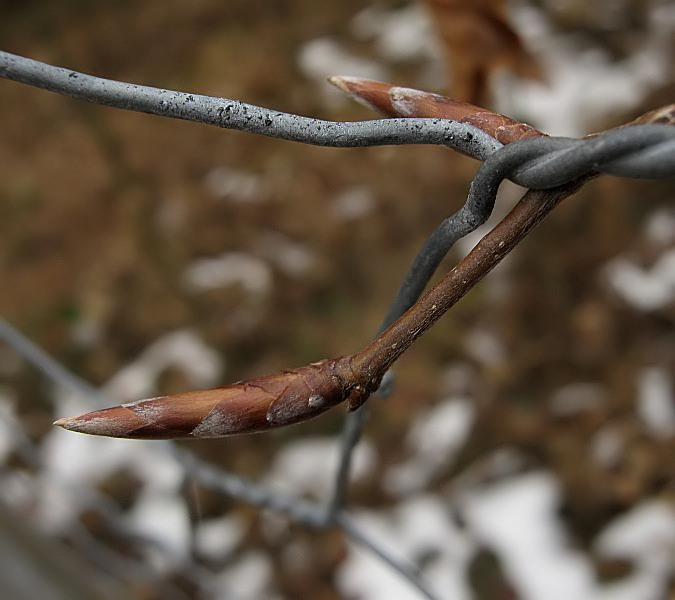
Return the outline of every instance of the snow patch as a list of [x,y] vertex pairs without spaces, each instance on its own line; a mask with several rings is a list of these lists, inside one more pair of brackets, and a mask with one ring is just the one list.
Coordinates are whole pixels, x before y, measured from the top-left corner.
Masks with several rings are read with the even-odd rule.
[[246,292],[255,295],[263,295],[270,291],[272,283],[272,275],[269,267],[263,260],[243,252],[227,252],[215,257],[203,258],[195,260],[187,268],[184,275],[184,280],[189,289],[196,292],[240,284]]
[[416,418],[406,438],[406,446],[410,448],[412,453],[411,457],[401,464],[391,468],[386,472],[383,485],[386,490],[397,495],[409,494],[415,491],[425,488],[438,470],[451,464],[454,455],[463,444],[468,436],[475,417],[475,411],[472,402],[465,398],[452,398],[440,403],[425,414]]
[[673,393],[671,375],[664,369],[653,367],[643,371],[638,380],[637,412],[640,418],[655,436],[662,439],[667,439],[675,436],[675,397]]

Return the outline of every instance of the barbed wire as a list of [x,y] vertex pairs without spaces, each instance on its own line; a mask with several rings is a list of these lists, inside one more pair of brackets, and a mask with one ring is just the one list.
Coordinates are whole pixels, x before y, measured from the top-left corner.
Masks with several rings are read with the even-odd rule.
[[[471,184],[465,204],[440,224],[427,240],[414,260],[383,321],[380,332],[392,324],[416,302],[443,258],[458,239],[470,233],[486,221],[492,212],[498,188],[504,179],[509,179],[532,190],[548,190],[606,173],[618,176],[656,179],[675,176],[675,127],[662,124],[630,125],[583,139],[536,137],[504,145],[483,131],[466,123],[444,119],[386,119],[356,122],[332,122],[279,112],[233,100],[165,90],[103,79],[0,52],[0,76],[59,93],[105,105],[260,134],[271,137],[323,146],[346,147],[405,144],[441,144],[483,161]],[[403,565],[352,525],[343,510],[353,451],[361,435],[367,409],[365,405],[347,417],[343,430],[340,460],[331,499],[324,505],[281,494],[211,465],[170,443],[162,445],[183,467],[188,476],[206,487],[257,507],[274,510],[299,523],[316,528],[337,527],[355,542],[373,551],[411,582],[426,598],[434,598],[414,569]],[[77,390],[100,405],[109,399],[65,369],[7,323],[0,320],[0,337],[52,381]]]

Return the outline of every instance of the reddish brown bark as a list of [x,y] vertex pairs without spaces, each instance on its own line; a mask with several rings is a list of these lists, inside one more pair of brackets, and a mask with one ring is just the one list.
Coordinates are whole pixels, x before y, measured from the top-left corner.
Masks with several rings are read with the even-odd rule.
[[[96,411],[77,417],[57,420],[55,424],[70,430],[97,435],[148,439],[217,437],[243,433],[259,432],[309,419],[346,400],[351,410],[360,406],[377,387],[385,372],[410,345],[476,284],[563,199],[576,191],[588,178],[584,178],[552,190],[527,192],[511,212],[480,241],[473,250],[434,287],[386,330],[362,350],[350,356],[319,361],[293,370],[240,382],[230,386],[154,398]],[[457,102],[437,95],[362,79],[340,77],[331,79],[333,83],[380,112],[393,116],[449,118],[470,123],[506,144],[518,140],[543,134],[530,126],[463,102]],[[674,104],[651,112],[637,119],[635,123],[656,122],[673,124]]]
[[545,134],[530,126],[503,115],[487,110],[466,102],[451,99],[441,95],[362,78],[336,76],[329,79],[331,83],[351,95],[358,101],[370,108],[390,117],[410,117],[443,118],[468,123],[484,131],[504,144]]

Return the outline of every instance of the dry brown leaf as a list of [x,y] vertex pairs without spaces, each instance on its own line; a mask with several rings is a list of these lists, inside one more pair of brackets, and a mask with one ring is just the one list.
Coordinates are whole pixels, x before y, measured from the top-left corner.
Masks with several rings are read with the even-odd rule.
[[450,82],[449,91],[453,98],[481,105],[489,105],[489,80],[498,69],[505,69],[521,77],[536,79],[542,79],[541,71],[535,59],[526,49],[517,34],[508,22],[504,0],[424,0],[437,30],[443,41]]

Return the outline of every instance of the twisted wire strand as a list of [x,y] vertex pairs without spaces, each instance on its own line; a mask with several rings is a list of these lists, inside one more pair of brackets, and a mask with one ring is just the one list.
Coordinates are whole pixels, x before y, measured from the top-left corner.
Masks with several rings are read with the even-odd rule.
[[355,122],[332,122],[275,111],[234,100],[167,90],[100,78],[0,51],[0,76],[62,94],[110,106],[192,121],[321,146],[358,147],[391,144],[441,144],[486,162],[474,179],[465,205],[456,213],[445,220],[429,238],[415,259],[383,322],[383,330],[415,302],[443,258],[455,242],[485,222],[492,210],[497,187],[505,176],[529,189],[544,189],[554,187],[592,170],[630,177],[671,177],[675,170],[675,130],[669,125],[638,125],[615,130],[585,140],[541,137],[510,144],[506,147],[483,131],[465,123],[443,119],[385,119]]
[[[478,128],[461,122],[435,118],[397,118],[350,122],[328,121],[281,112],[235,100],[145,86],[101,78],[0,51],[0,76],[57,93],[109,106],[264,135],[270,137],[328,147],[356,147],[411,144],[434,144],[445,145],[483,161],[503,145]],[[671,176],[673,171],[673,134],[665,132],[661,145],[649,142],[645,153],[634,152],[613,164],[605,164],[600,171],[622,176],[655,178]],[[548,137],[552,149],[569,150],[583,142],[591,156],[606,143],[639,126],[620,128],[585,140]],[[534,189],[541,189],[545,179],[526,179],[524,173],[513,173],[515,183]],[[635,151],[644,140],[632,131],[626,138]],[[577,156],[580,163],[587,164],[582,151],[567,152],[567,156]],[[646,125],[645,127],[661,127],[667,131],[668,125]],[[517,144],[543,139],[535,138]]]
[[551,189],[583,177],[605,173],[624,177],[653,179],[675,177],[675,126],[660,124],[640,124],[615,129],[584,139],[548,137],[544,136],[526,139],[503,146],[488,157],[481,166],[471,184],[466,202],[459,210],[442,222],[426,241],[411,265],[382,325],[382,330],[392,323],[416,301],[443,258],[460,238],[472,232],[486,221],[492,212],[499,186],[505,178],[530,189]]
[[[393,323],[417,301],[439,264],[458,240],[476,229],[488,219],[493,210],[498,189],[502,181],[507,178],[533,189],[551,189],[585,177],[591,177],[602,172],[628,177],[651,178],[675,177],[675,126],[659,124],[643,124],[623,127],[581,140],[572,138],[537,137],[511,143],[497,150],[485,160],[471,183],[466,202],[460,209],[443,221],[427,239],[413,261],[383,320],[380,332]],[[334,513],[344,504],[352,454],[361,436],[367,415],[367,404],[347,416],[341,439],[340,462],[329,510]],[[391,377],[388,377],[386,389],[379,390],[379,396],[387,396],[391,389]]]
[[[59,93],[110,106],[223,127],[321,146],[348,147],[406,144],[441,144],[484,161],[471,184],[466,202],[458,211],[443,221],[428,239],[413,262],[383,322],[383,330],[414,304],[442,259],[457,240],[483,224],[492,212],[499,184],[506,178],[531,189],[551,189],[572,181],[604,173],[627,177],[662,178],[675,176],[675,129],[670,125],[645,124],[628,126],[584,139],[538,137],[504,145],[472,125],[444,119],[385,119],[355,122],[332,122],[279,112],[233,100],[165,90],[103,79],[0,52],[0,76]],[[177,456],[203,484],[256,506],[274,509],[311,526],[341,525],[340,514],[353,449],[359,438],[365,416],[362,409],[350,416],[344,431],[341,459],[332,500],[324,511],[317,511],[317,507],[279,496],[234,476],[200,463],[189,455]],[[65,383],[58,369],[46,369],[48,376],[61,379]],[[419,581],[398,565],[397,569],[419,587]],[[369,542],[360,541],[386,559],[384,552]],[[342,523],[342,529],[349,534],[349,528]],[[37,364],[35,354],[28,359]]]
[[562,185],[587,174],[602,173],[631,178],[659,179],[675,176],[675,129],[672,125],[658,124],[639,124],[616,128],[584,139],[545,137],[531,138],[513,143],[499,150],[495,155],[518,154],[524,148],[538,148],[541,153],[506,176],[518,184],[531,189],[546,189]]

